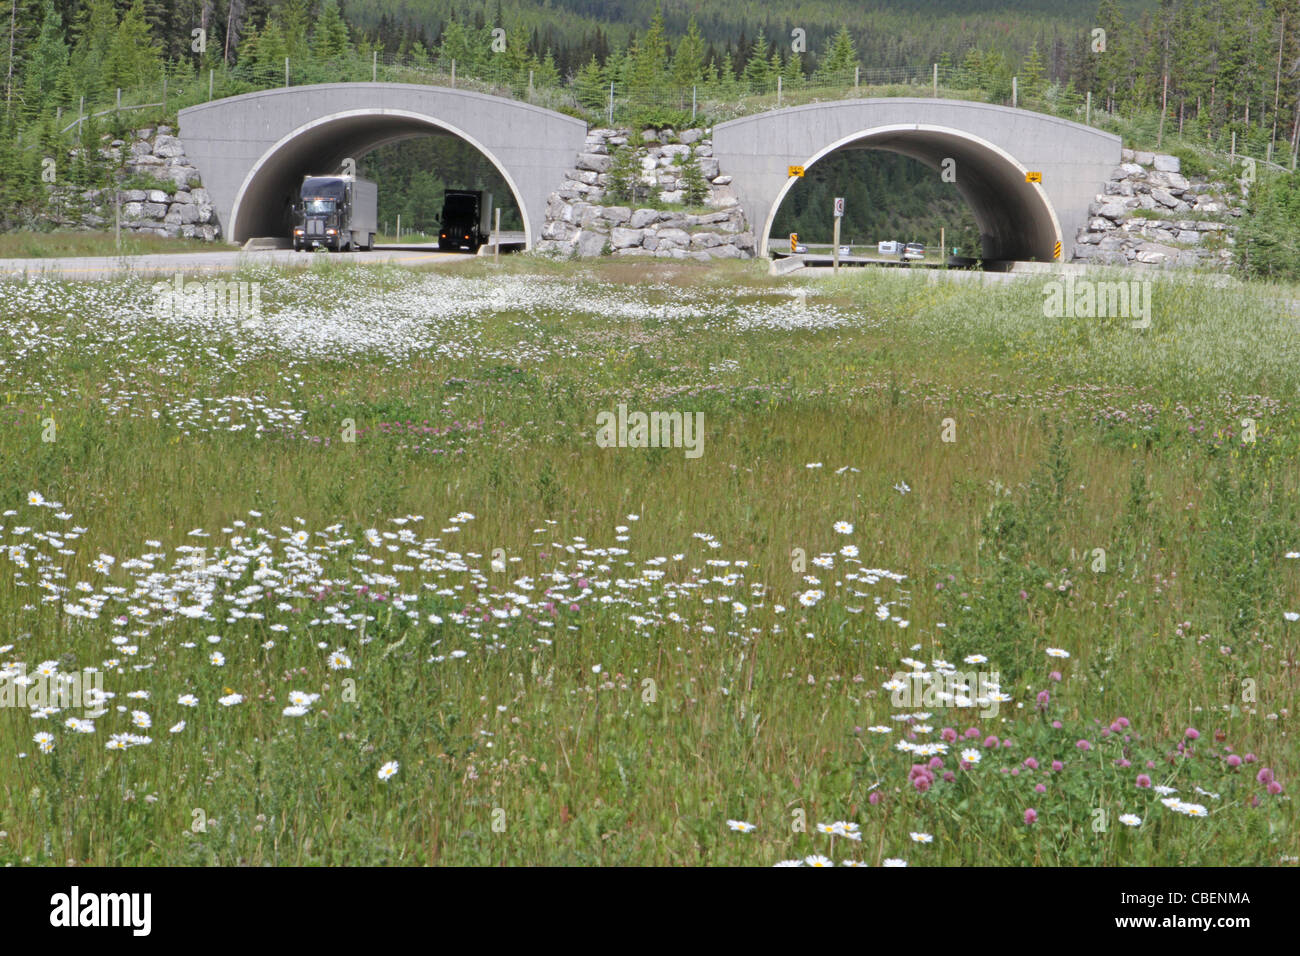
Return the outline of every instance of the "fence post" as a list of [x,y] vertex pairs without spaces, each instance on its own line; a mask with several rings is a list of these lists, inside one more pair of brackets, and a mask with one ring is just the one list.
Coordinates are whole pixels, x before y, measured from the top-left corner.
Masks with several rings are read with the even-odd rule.
[[451,59],[451,85],[454,89],[456,86],[456,63],[455,59]]
[[779,74],[777,77],[777,103],[778,109],[781,105],[782,99],[782,78]]
[[1235,162],[1236,133],[1234,129],[1231,135],[1231,143],[1230,164]]
[[209,101],[211,101],[213,97],[213,85],[214,69],[210,67],[209,76]]
[[614,96],[614,82],[611,80],[608,106],[609,124],[612,129],[613,126]]
[[533,99],[534,87],[534,70],[530,68],[529,73],[528,100],[530,103]]
[[936,99],[938,95],[938,66],[936,62],[933,66],[933,95]]
[[286,88],[290,86],[290,58],[286,56],[285,61],[285,86]]
[[84,95],[81,95],[79,102],[78,125],[78,141],[82,141],[82,134],[85,116],[84,111]]
[[860,75],[860,66],[855,65],[854,83],[854,87],[855,91],[859,88]]
[[372,82],[377,82],[377,50],[372,51]]
[[1013,75],[1012,82],[1012,105],[1014,109],[1018,104],[1018,77]]
[[162,81],[162,104],[164,113],[166,112],[167,92],[167,77],[164,71]]
[[1091,91],[1089,90],[1086,94],[1086,125],[1090,125],[1091,119]]
[[116,93],[116,110],[120,113],[121,105],[121,88],[117,88]]
[[694,121],[696,117],[697,105],[697,88],[694,84],[692,87],[692,120]]

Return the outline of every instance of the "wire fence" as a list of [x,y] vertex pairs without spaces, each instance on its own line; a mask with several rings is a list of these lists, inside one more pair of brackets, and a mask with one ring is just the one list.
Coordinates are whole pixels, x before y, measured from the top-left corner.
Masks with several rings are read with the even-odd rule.
[[111,107],[102,102],[89,113],[83,97],[72,122],[59,124],[64,133],[79,130],[89,115],[100,118],[153,109],[158,123],[180,109],[207,101],[267,89],[332,82],[385,82],[456,88],[508,98],[577,116],[597,125],[622,125],[640,120],[689,122],[703,126],[774,109],[847,99],[886,97],[940,97],[1018,107],[1061,117],[1124,136],[1129,141],[1175,145],[1209,157],[1227,155],[1233,162],[1245,159],[1280,170],[1296,169],[1295,140],[1279,139],[1272,126],[1238,124],[1212,129],[1199,118],[1186,118],[1169,109],[1164,116],[1141,111],[1128,115],[1109,112],[1088,93],[1036,78],[984,74],[977,70],[933,64],[920,68],[855,69],[807,76],[728,77],[687,85],[608,83],[585,82],[581,74],[566,85],[552,70],[518,68],[499,57],[469,65],[426,57],[418,58],[373,52],[369,57],[349,56],[330,61],[286,59],[283,64],[210,68],[205,74],[175,74],[125,90],[115,90]]

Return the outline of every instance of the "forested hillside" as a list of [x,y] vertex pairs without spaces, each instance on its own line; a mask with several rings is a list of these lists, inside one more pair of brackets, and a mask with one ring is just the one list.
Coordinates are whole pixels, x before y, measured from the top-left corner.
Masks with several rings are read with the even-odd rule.
[[[550,103],[600,122],[613,85],[622,109],[689,107],[695,89],[716,104],[774,92],[779,78],[788,94],[853,82],[855,71],[905,68],[926,76],[932,63],[989,102],[1009,102],[1014,75],[1021,105],[1060,112],[1090,93],[1095,110],[1141,123],[1144,130],[1238,150],[1288,167],[1300,144],[1300,0],[1103,0],[1074,4],[1043,0],[937,0],[931,3],[815,0],[783,5],[746,0],[352,0],[164,0],[11,0],[0,11],[0,71],[4,84],[0,131],[0,228],[39,223],[50,200],[41,159],[66,154],[89,131],[124,130],[131,116],[112,116],[77,127],[68,116],[112,107],[121,88],[124,103],[150,103],[169,89],[229,95],[284,83],[287,58],[293,83],[370,78],[372,63],[400,64],[432,79],[450,70],[519,92],[536,88]],[[421,218],[446,169],[405,174],[390,162],[385,213],[413,203],[406,215]],[[82,188],[111,175],[92,155],[74,158],[60,180]],[[893,192],[890,203],[907,206],[905,194]],[[899,168],[891,165],[873,175],[889,177]],[[370,162],[378,170],[386,161],[377,153]]]

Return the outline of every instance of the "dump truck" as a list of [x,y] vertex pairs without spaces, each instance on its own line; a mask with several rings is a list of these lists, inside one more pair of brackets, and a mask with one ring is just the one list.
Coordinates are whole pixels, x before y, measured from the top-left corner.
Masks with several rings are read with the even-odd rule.
[[309,175],[304,177],[298,202],[294,207],[293,245],[295,250],[308,250],[321,247],[335,251],[373,249],[377,224],[377,184],[348,175],[327,176]]
[[441,213],[438,246],[440,250],[467,248],[475,252],[489,240],[491,229],[492,195],[477,191],[447,189],[444,193],[444,201]]

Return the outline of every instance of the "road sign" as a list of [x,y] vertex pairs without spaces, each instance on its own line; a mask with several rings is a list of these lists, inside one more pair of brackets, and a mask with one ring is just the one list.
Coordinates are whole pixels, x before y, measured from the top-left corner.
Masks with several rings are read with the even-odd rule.
[[1042,183],[1042,173],[1039,171],[1026,171],[1026,182],[1033,183]]
[[798,233],[792,233],[789,235],[790,245],[790,250],[792,253],[796,252],[798,243]]
[[844,214],[844,197],[836,197],[834,200],[834,215],[841,218]]
[[803,177],[805,172],[804,167],[800,165],[792,165],[788,167],[788,177]]
[[1059,260],[1062,256],[1062,243],[1058,240],[1054,245],[1054,260]]

